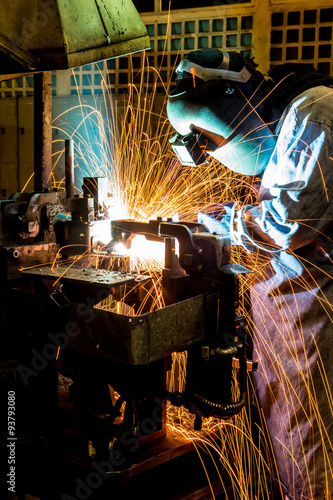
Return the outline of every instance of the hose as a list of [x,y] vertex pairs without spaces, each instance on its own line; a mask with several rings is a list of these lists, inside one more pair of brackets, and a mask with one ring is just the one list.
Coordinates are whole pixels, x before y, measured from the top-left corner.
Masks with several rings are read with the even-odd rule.
[[203,414],[222,419],[229,418],[237,414],[246,406],[248,398],[247,397],[247,362],[245,354],[239,358],[239,364],[240,364],[238,377],[240,385],[240,395],[238,401],[233,401],[226,403],[220,403],[209,399],[202,395],[203,394],[193,393],[188,395],[188,399],[192,400]]

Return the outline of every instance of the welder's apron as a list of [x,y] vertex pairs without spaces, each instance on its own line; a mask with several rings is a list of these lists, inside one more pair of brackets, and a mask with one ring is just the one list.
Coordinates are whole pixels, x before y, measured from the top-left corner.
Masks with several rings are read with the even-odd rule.
[[[333,262],[329,259],[316,261],[316,253],[309,256],[306,249],[296,257],[282,252],[279,258],[271,261],[257,277],[251,291],[254,327],[254,349],[253,358],[258,360],[258,371],[254,374],[260,403],[264,413],[274,450],[281,482],[285,487],[290,498],[324,500],[333,497],[333,455],[331,443],[333,442],[333,402],[330,392],[333,388]],[[310,258],[311,262],[305,263]]]

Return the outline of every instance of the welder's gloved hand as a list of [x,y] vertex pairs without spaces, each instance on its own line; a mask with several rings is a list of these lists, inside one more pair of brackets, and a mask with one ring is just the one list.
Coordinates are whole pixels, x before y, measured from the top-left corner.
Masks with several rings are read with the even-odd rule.
[[211,233],[215,232],[215,233],[227,236],[230,238],[231,244],[235,244],[237,242],[233,240],[230,224],[231,225],[232,210],[233,204],[223,205],[216,205],[218,204],[210,206],[205,212],[198,212],[198,222],[205,224]]

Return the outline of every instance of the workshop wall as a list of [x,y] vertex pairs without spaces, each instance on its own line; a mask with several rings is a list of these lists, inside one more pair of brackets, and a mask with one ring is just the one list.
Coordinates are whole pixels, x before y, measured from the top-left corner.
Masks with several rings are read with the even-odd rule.
[[33,172],[34,166],[33,139],[33,97],[12,97],[8,98],[0,99],[0,194],[1,198],[5,198],[17,191],[21,191],[27,183],[27,189],[33,190],[33,182],[29,180]]
[[[0,99],[0,198],[5,199],[14,193],[23,190],[31,192],[34,188],[33,176],[34,168],[34,127],[33,96],[26,97],[19,96]],[[68,96],[54,96],[52,106],[53,130],[52,134],[53,144],[53,153],[54,175],[57,181],[63,180],[65,169],[65,160],[63,152],[66,139],[73,137],[80,137],[81,145],[84,154],[84,149],[87,144],[91,148],[100,141],[100,132],[94,119],[85,119],[91,112],[92,107],[105,115],[104,103],[100,96],[92,95],[82,96],[70,95]],[[77,157],[76,162],[77,167],[76,172],[81,177],[76,180],[76,185],[82,185],[84,175],[91,175],[91,172],[84,174],[84,166],[81,159]]]
[[[237,51],[254,58],[262,71],[267,72],[277,62],[310,62],[322,73],[333,75],[333,9],[331,0],[305,0],[301,2],[286,0],[253,0],[241,2],[237,0],[219,0],[203,1],[171,0],[171,6],[169,11],[169,0],[133,0],[147,28],[151,43],[151,51],[124,56],[95,64],[91,64],[70,70],[54,72],[52,79],[54,117],[59,115],[67,98],[79,96],[92,103],[101,98],[105,90],[115,99],[120,99],[128,90],[128,84],[148,83],[148,88],[157,93],[156,108],[161,108],[167,91],[174,86],[174,70],[183,55],[191,50],[212,47],[232,51]],[[0,125],[0,197],[6,197],[10,193],[22,188],[32,172],[33,158],[33,143],[31,136],[33,129],[32,103],[33,89],[33,76],[0,83]]]
[[[161,9],[167,2],[160,0],[155,0],[155,12],[141,12],[141,16],[147,27],[151,42],[151,52],[147,52],[143,55],[132,55],[125,63],[124,58],[114,60],[114,69],[108,68],[108,73],[113,75],[113,82],[110,86],[113,92],[118,93],[123,91],[132,78],[131,70],[142,67],[143,56],[152,68],[158,68],[162,82],[152,70],[148,78],[151,84],[155,82],[160,93],[166,92],[163,83],[172,82],[174,69],[184,54],[191,50],[213,47],[224,50],[237,51],[255,58],[262,71],[268,72],[271,66],[278,62],[303,62],[312,63],[320,72],[333,75],[332,45],[333,41],[333,10],[331,0],[294,2],[289,0],[254,0],[242,3],[229,2],[225,5],[214,5],[203,8],[189,8],[173,9],[173,5],[179,6],[186,2],[171,0],[171,11]],[[135,2],[140,12],[140,1]],[[220,2],[209,2],[215,4]]]
[[[133,80],[139,81],[138,73],[144,64],[160,71],[160,82],[154,70],[146,77],[151,84],[155,82],[159,91],[165,93],[165,84],[172,80],[174,68],[185,53],[191,50],[212,47],[226,50],[239,51],[245,55],[254,56],[261,69],[266,72],[277,62],[311,62],[318,70],[326,74],[333,74],[333,9],[331,0],[307,0],[300,2],[285,0],[255,0],[236,3],[232,0],[227,0],[223,6],[220,0],[209,2],[192,1],[191,4],[215,4],[207,7],[175,8],[190,3],[185,0],[171,0],[171,11],[168,10],[169,1],[161,0],[146,2],[134,0],[142,18],[147,27],[151,42],[151,51],[113,59],[108,61],[79,67],[73,70],[53,72],[53,95],[100,95],[103,91],[103,80],[105,76],[110,94],[122,94]],[[33,94],[33,77],[27,77],[1,83],[0,97],[28,96]],[[154,6],[154,11],[146,11]]]

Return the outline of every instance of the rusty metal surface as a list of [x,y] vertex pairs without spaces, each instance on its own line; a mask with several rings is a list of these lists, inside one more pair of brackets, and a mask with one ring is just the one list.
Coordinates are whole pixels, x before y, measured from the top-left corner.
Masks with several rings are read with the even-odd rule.
[[54,223],[58,214],[66,212],[67,203],[65,197],[65,192],[38,193],[30,192],[24,192],[20,193],[16,193],[8,200],[0,200],[0,246],[4,246],[17,245],[21,243],[30,243],[35,237],[40,236],[38,241],[51,242],[55,242]]
[[204,294],[194,297],[152,312],[135,316],[118,314],[110,310],[105,310],[76,304],[72,304],[71,320],[78,326],[80,333],[69,339],[69,347],[79,351],[89,353],[133,365],[142,365],[151,363],[174,352],[183,350],[203,339],[207,328],[207,298]]
[[56,243],[47,243],[42,243],[25,245],[17,245],[5,246],[0,248],[1,266],[2,269],[1,274],[4,279],[12,280],[21,277],[21,268],[28,267],[49,264],[55,259],[58,249]]
[[29,269],[22,271],[25,276],[53,279],[55,280],[60,279],[64,281],[69,281],[102,285],[110,288],[119,285],[134,285],[151,279],[151,277],[129,273],[110,271],[102,269],[86,268],[73,266],[57,265],[55,266],[46,266]]
[[150,48],[150,43],[146,28],[140,16],[131,0],[123,0],[119,3],[112,0],[50,0],[46,1],[36,0],[2,0],[2,6],[0,22],[0,56],[1,66],[0,73],[6,74],[21,73],[28,71],[46,71],[60,69],[65,69],[145,50]]

